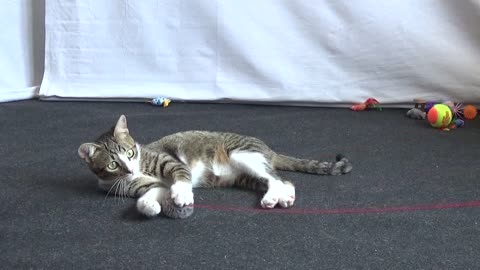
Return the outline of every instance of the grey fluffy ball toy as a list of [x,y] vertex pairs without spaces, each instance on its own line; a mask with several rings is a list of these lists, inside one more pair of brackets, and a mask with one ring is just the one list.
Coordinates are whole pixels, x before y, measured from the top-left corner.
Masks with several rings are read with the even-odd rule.
[[174,202],[170,195],[166,196],[167,199],[166,199],[161,202],[160,203],[162,208],[161,213],[166,216],[170,218],[177,219],[184,219],[192,215],[194,210],[194,206],[192,205],[182,207],[178,207]]
[[406,114],[409,118],[421,120],[425,119],[426,115],[426,113],[421,110],[417,108],[411,108]]

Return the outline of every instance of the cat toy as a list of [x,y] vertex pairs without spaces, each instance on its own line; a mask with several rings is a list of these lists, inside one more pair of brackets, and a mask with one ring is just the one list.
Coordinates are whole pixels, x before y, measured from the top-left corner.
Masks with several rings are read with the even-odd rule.
[[429,110],[436,104],[438,104],[438,102],[430,101],[428,102],[426,102],[424,111],[428,113]]
[[382,109],[380,105],[379,101],[373,98],[368,98],[365,102],[354,105],[350,107],[351,110],[356,111],[363,111],[367,109],[375,109],[381,111]]
[[194,210],[194,206],[193,205],[189,205],[181,207],[178,207],[174,202],[170,195],[171,194],[168,194],[165,200],[161,201],[160,203],[162,207],[161,213],[166,216],[170,218],[177,219],[184,219],[192,215]]
[[455,103],[451,101],[447,101],[442,104],[444,104],[450,107],[454,119],[463,119],[463,104],[461,103]]
[[471,105],[466,105],[463,110],[463,114],[465,118],[465,119],[470,120],[474,120],[477,115],[477,110],[475,106]]
[[150,103],[153,105],[159,106],[168,107],[171,101],[170,99],[162,97],[158,97],[153,99],[152,99]]
[[450,124],[451,123],[453,118],[452,116],[452,112],[449,106],[448,106],[444,104],[436,104],[428,111],[427,115],[427,119],[431,126],[442,130],[449,130]]
[[426,116],[426,112],[425,112],[418,108],[413,108],[406,112],[407,117],[414,119],[423,120],[424,120]]
[[407,117],[414,119],[422,120],[426,118],[426,110],[425,108],[427,103],[425,100],[421,99],[414,99],[415,107],[406,112]]
[[464,119],[463,121],[464,113],[463,103],[455,103],[451,101],[446,101],[442,103],[429,101],[429,102],[418,98],[414,100],[415,104],[414,108],[410,109],[406,114],[409,118],[416,119],[426,119],[432,127],[442,130],[447,131],[458,128],[463,127],[465,123]]
[[[427,116],[427,120],[433,128],[437,128],[444,131],[448,131],[452,129],[463,127],[465,123],[464,120],[460,119],[461,111],[461,105],[457,106],[450,102],[446,102],[442,104],[436,104],[428,111]],[[454,110],[457,110],[456,115]]]
[[477,109],[472,105],[468,105],[464,106],[463,104],[459,102],[455,103],[451,101],[445,101],[447,102],[442,103],[446,105],[450,108],[452,116],[452,120],[448,127],[450,129],[459,128],[464,126],[465,124],[465,120],[472,120],[476,117],[477,111]]
[[463,119],[464,115],[464,111],[463,104],[461,103],[454,103],[452,107],[451,106],[452,112],[453,114],[455,119]]

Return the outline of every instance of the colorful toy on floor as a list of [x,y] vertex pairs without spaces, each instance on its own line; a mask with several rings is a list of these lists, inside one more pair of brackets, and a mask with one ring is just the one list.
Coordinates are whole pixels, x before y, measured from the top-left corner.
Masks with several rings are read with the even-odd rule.
[[424,100],[419,98],[415,99],[414,98],[414,102],[415,104],[414,109],[417,109],[421,111],[425,112],[426,103],[428,103]]
[[408,111],[407,110],[406,116],[413,119],[422,120],[426,118],[426,114],[425,110],[427,103],[425,100],[418,98],[414,99],[414,101],[415,104],[413,108]]
[[455,119],[463,119],[464,115],[463,114],[464,109],[463,108],[463,104],[461,103],[454,103],[452,110],[453,115]]
[[458,102],[446,101],[444,103],[428,101],[418,98],[414,100],[415,106],[407,112],[407,116],[413,119],[426,119],[431,126],[446,131],[458,128],[465,126],[465,121],[463,119],[470,120],[476,117],[477,113],[477,109],[473,105],[468,105],[464,107],[462,103]]
[[424,110],[427,114],[429,110],[436,104],[438,103],[436,102],[428,101],[430,102],[426,102]]
[[465,123],[464,120],[460,119],[453,119],[451,123],[450,124],[449,128],[452,129],[459,128],[463,127]]
[[352,109],[350,110],[357,111],[361,111],[366,110],[367,106],[365,103],[359,103],[361,104],[357,104],[350,107]]
[[441,129],[446,130],[449,128],[453,118],[452,113],[450,107],[444,104],[436,104],[428,111],[427,115],[427,119],[431,126],[437,128]]
[[379,101],[373,98],[368,98],[365,102],[354,105],[350,107],[351,110],[356,111],[362,111],[368,109],[374,109],[379,110],[381,111],[382,109],[380,105]]
[[447,101],[442,104],[444,104],[450,107],[451,111],[452,111],[453,119],[462,119],[463,117],[463,104],[461,103],[455,103],[451,101]]
[[407,117],[414,119],[422,120],[425,119],[426,115],[426,113],[420,109],[418,108],[413,108],[406,112]]
[[151,102],[152,105],[167,107],[168,107],[171,101],[170,99],[162,97],[158,97],[151,100]]
[[474,120],[477,115],[477,110],[475,106],[471,105],[466,105],[463,109],[463,114],[465,119],[470,120]]

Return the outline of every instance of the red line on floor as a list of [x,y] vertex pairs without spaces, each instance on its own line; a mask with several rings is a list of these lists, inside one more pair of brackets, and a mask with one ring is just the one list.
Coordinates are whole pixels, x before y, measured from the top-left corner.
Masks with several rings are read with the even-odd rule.
[[314,215],[337,214],[360,214],[383,213],[408,212],[451,209],[460,208],[467,208],[480,207],[480,201],[470,201],[468,202],[444,203],[404,206],[390,207],[376,208],[350,208],[328,209],[307,209],[297,208],[279,209],[281,208],[269,209],[253,208],[229,206],[215,205],[195,204],[195,208],[216,211],[235,212],[266,213],[304,215]]

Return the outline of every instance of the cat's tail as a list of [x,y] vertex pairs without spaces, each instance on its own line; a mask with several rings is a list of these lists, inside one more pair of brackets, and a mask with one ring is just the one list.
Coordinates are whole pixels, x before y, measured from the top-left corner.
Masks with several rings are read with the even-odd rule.
[[337,175],[346,174],[350,172],[353,167],[350,161],[344,156],[340,154],[336,156],[336,162],[331,162],[314,160],[300,159],[284,155],[276,154],[273,158],[273,165],[275,169],[287,171],[293,171],[300,172],[323,175]]

